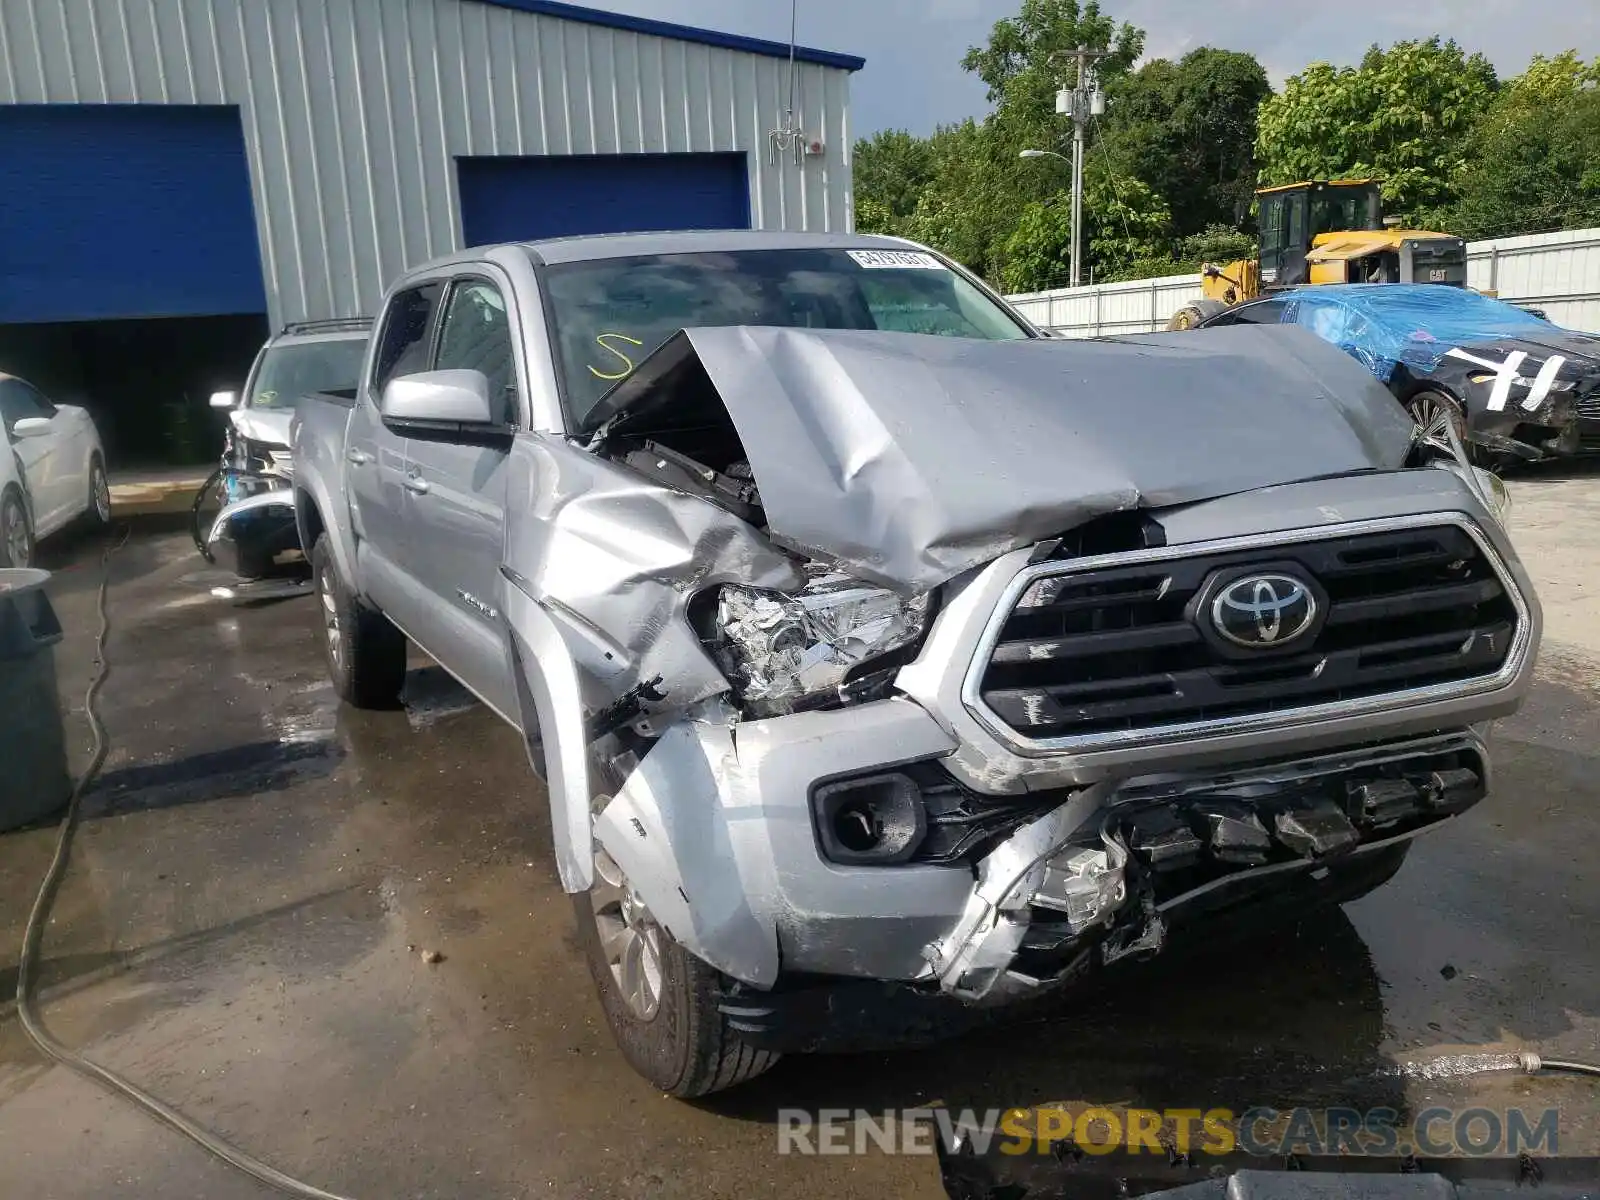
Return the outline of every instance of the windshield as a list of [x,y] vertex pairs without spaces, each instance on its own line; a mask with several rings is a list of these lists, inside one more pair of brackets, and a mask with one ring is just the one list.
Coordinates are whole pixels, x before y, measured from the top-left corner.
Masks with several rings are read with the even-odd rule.
[[579,426],[601,396],[682,328],[743,325],[890,331],[1009,341],[1030,336],[1019,323],[975,286],[928,253],[893,250],[794,249],[674,254],[556,264],[547,268],[546,284],[562,376],[573,423]]
[[291,409],[303,395],[319,392],[353,392],[357,385],[367,345],[366,338],[345,338],[322,341],[285,344],[266,350],[247,401],[251,409]]
[[1344,186],[1312,194],[1310,203],[1311,213],[1310,235],[1314,237],[1328,232],[1346,232],[1373,229],[1379,224],[1376,219],[1377,206],[1375,189]]

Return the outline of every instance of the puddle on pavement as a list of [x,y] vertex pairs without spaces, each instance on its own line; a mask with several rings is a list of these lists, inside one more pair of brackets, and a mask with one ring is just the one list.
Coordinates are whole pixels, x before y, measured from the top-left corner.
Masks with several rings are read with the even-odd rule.
[[85,800],[85,818],[104,817],[132,811],[165,808],[283,791],[303,783],[332,774],[343,755],[342,748],[330,738],[295,740],[280,737],[231,747],[158,764],[129,766],[103,774]]

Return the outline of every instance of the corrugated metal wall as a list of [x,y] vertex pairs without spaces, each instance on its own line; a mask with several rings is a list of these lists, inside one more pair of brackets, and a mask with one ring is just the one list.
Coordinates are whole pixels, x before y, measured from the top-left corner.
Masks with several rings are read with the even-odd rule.
[[[1600,229],[1584,229],[1468,243],[1469,286],[1498,292],[1501,299],[1541,307],[1553,322],[1571,329],[1600,332]],[[1161,331],[1178,308],[1202,296],[1197,274],[1187,274],[1010,296],[1010,300],[1032,323],[1078,337]]]
[[1555,323],[1578,330],[1600,332],[1600,229],[1590,228],[1469,243],[1469,285],[1482,289],[1496,290],[1501,298],[1540,306]]
[[272,321],[369,313],[386,283],[403,269],[461,246],[455,156],[517,155],[746,150],[749,154],[752,222],[757,229],[843,230],[850,227],[848,72],[801,62],[797,103],[806,131],[826,141],[826,156],[769,163],[766,140],[788,98],[788,63],[780,59],[455,0],[0,0],[0,103],[239,104],[251,170]]

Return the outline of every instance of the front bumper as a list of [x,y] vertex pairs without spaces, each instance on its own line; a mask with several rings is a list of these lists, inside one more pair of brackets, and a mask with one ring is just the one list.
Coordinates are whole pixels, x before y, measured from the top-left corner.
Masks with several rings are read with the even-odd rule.
[[[1147,737],[1065,746],[1027,745],[996,727],[972,701],[969,680],[995,613],[1028,570],[1029,551],[1008,555],[978,572],[948,597],[916,663],[900,672],[900,697],[848,708],[741,722],[714,704],[666,729],[596,818],[595,835],[663,926],[692,953],[748,987],[765,990],[802,975],[898,982],[974,1004],[1011,1000],[1065,982],[1086,962],[1154,952],[1180,912],[1280,886],[1309,884],[1436,826],[1481,799],[1488,784],[1488,757],[1475,727],[1515,709],[1530,680],[1539,634],[1538,603],[1502,536],[1473,516],[1464,493],[1459,510],[1420,513],[1428,522],[1465,522],[1491,555],[1518,608],[1518,628],[1504,671],[1469,685],[1306,711],[1284,710]],[[846,862],[825,846],[818,792],[852,781],[905,777],[922,787],[931,769],[984,810],[1012,813],[1000,832],[955,861],[919,861],[914,853],[878,866]],[[1163,518],[1177,554],[1233,536],[1260,544],[1258,524],[1296,513],[1300,492],[1285,488],[1264,507],[1258,497],[1230,498]],[[1297,523],[1296,537],[1331,536],[1352,522],[1327,519],[1338,487],[1314,489],[1324,524]],[[1381,476],[1349,483],[1348,516],[1383,491]],[[1456,487],[1442,472],[1417,472],[1403,486],[1420,490]]]
[[1513,403],[1498,411],[1476,409],[1470,413],[1467,440],[1491,452],[1526,461],[1538,461],[1546,458],[1567,456],[1579,452],[1582,439],[1582,404],[1568,391],[1551,396],[1532,413]]
[[[949,753],[949,739],[925,711],[902,699],[841,712],[801,714],[737,727],[700,722],[678,726],[662,739],[598,816],[595,834],[667,929],[690,951],[741,982],[768,989],[789,973],[920,983],[970,1002],[1009,999],[1064,981],[1096,947],[1102,960],[1158,950],[1170,919],[1194,903],[1222,901],[1269,881],[1286,884],[1417,835],[1476,803],[1487,787],[1488,759],[1482,740],[1467,731],[1232,770],[1146,776],[1034,797],[1031,818],[980,858],[950,865],[846,866],[824,858],[811,802],[818,786],[853,777],[869,777]],[[1101,848],[1109,822],[1156,811],[1179,814],[1208,840],[1186,839],[1187,862],[1123,837],[1124,870],[1104,888],[1110,906],[1098,911],[1062,901],[1054,866],[1077,850]],[[1311,818],[1318,816],[1340,831],[1318,842]],[[1328,814],[1331,803],[1350,815],[1346,823]]]
[[259,578],[271,569],[280,554],[299,548],[293,491],[285,486],[247,496],[225,506],[213,521],[205,540],[205,547],[211,560],[243,579]]

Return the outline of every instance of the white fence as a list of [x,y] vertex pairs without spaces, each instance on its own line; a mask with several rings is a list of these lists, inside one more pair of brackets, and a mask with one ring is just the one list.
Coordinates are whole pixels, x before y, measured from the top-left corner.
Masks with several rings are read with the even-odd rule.
[[[1498,291],[1501,299],[1541,307],[1554,323],[1573,329],[1600,331],[1600,228],[1479,241],[1468,244],[1469,284],[1475,288]],[[1197,273],[1010,296],[1010,301],[1033,323],[1075,338],[1164,330],[1168,320],[1183,305],[1202,296]]]

